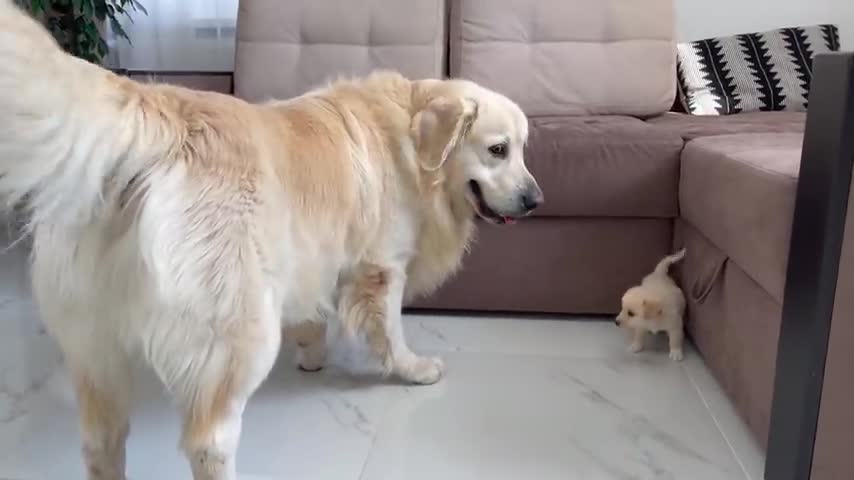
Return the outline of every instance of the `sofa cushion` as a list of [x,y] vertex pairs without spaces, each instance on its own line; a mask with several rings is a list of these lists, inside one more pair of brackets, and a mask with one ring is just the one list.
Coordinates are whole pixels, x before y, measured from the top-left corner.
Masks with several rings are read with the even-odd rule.
[[696,139],[687,144],[682,156],[679,196],[682,217],[716,245],[774,298],[778,301],[782,301],[803,134],[789,133],[773,134],[754,134],[726,135]]
[[806,119],[806,113],[798,112],[757,112],[723,116],[698,116],[681,113],[669,112],[662,115],[647,119],[649,123],[681,135],[684,139],[689,140],[700,137],[720,135],[748,133],[803,133]]
[[544,0],[530,1],[508,0],[449,0],[451,4],[450,19],[450,74],[476,81],[510,96],[530,115],[557,115],[616,114],[647,116],[669,111],[675,99],[676,79],[673,0]]
[[444,0],[371,0],[360,2],[356,9],[349,0],[241,0],[239,9],[235,69],[235,95],[254,101],[293,97],[342,75],[364,75],[377,68],[396,69],[409,78],[441,77],[445,75],[446,29],[446,8]]
[[677,190],[680,153],[684,143],[678,135],[651,126],[635,118],[616,116],[589,117],[552,117],[531,119],[526,161],[544,192],[546,201],[535,213],[540,216],[586,216],[671,218],[677,215]]

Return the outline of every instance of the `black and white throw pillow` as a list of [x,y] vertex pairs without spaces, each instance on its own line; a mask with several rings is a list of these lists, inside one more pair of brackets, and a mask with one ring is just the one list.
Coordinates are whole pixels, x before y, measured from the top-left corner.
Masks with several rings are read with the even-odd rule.
[[687,112],[697,115],[723,115],[754,111],[806,111],[812,75],[812,63],[815,55],[839,50],[839,30],[833,25],[787,28],[760,33],[744,34],[677,44],[680,99]]

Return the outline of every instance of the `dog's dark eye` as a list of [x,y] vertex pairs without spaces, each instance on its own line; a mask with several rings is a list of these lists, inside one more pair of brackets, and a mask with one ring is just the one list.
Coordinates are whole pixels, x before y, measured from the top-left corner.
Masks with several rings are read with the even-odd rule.
[[630,310],[627,312],[629,317],[634,317],[635,315],[634,311]]
[[507,143],[500,143],[490,146],[488,149],[491,154],[496,157],[501,158],[505,158],[507,153]]

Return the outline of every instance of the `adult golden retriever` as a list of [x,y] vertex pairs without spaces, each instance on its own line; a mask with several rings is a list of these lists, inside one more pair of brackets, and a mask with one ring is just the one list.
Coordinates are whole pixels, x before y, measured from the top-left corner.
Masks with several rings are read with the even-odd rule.
[[436,382],[442,374],[441,360],[417,356],[406,346],[401,325],[401,306],[405,299],[433,290],[456,269],[471,236],[475,214],[490,222],[505,223],[531,212],[544,197],[522,161],[528,121],[519,107],[503,96],[467,81],[410,81],[395,73],[377,73],[361,80],[342,81],[291,100],[255,105],[227,96],[162,85],[141,85],[63,53],[45,30],[6,0],[0,0],[0,193],[10,206],[26,200],[34,242],[32,271],[34,292],[46,325],[61,347],[76,389],[89,479],[123,479],[129,403],[129,365],[138,360],[153,368],[184,412],[182,444],[196,480],[233,480],[243,407],[270,370],[280,346],[281,330],[300,347],[302,367],[316,370],[324,359],[324,319],[337,316],[350,331],[363,333],[389,373],[421,385]]

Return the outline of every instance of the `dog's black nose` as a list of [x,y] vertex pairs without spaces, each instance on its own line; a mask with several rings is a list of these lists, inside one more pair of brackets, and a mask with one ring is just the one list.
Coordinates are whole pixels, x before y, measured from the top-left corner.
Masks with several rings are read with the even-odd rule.
[[535,209],[541,205],[544,200],[544,196],[542,192],[539,187],[535,187],[530,189],[525,193],[521,195],[521,203],[525,211],[531,211]]

